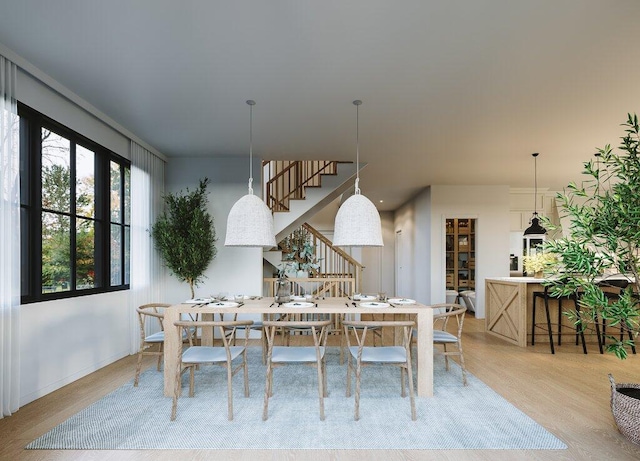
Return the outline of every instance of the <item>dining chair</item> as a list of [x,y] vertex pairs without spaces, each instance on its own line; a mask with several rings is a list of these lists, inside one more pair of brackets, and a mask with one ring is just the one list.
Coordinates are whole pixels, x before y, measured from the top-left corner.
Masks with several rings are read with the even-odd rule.
[[[158,303],[149,303],[136,308],[139,323],[140,339],[134,383],[134,387],[138,387],[141,370],[143,357],[146,355],[157,356],[157,370],[160,371],[164,353],[164,328],[163,324],[164,314],[164,309],[170,306],[170,304]],[[158,324],[155,328],[152,325]]]
[[476,295],[476,291],[471,290],[460,291],[459,296],[463,301],[468,311],[475,313]]
[[[273,394],[273,368],[294,364],[299,364],[315,366],[317,371],[320,414],[320,420],[325,420],[324,399],[327,395],[326,368],[326,345],[328,333],[332,322],[331,318],[326,320],[267,320],[263,321],[267,342],[267,365],[263,417],[264,422],[268,419],[268,409],[269,399]],[[290,329],[309,328],[313,342],[313,346],[292,346],[288,345],[274,346],[276,331],[283,330],[286,334]]]
[[[250,329],[248,328],[253,322],[249,320],[223,321],[201,321],[179,321],[174,323],[179,335],[198,329],[211,328],[219,333],[222,346],[198,346],[193,344],[193,335],[187,334],[189,341],[189,347],[185,351],[181,343],[179,350],[180,366],[176,368],[175,383],[171,416],[171,421],[175,420],[177,412],[177,404],[181,389],[181,374],[188,369],[190,373],[189,397],[193,397],[195,388],[195,369],[202,365],[212,364],[225,367],[227,372],[227,382],[228,420],[233,420],[233,400],[232,383],[233,377],[242,369],[244,377],[244,390],[245,398],[249,396],[248,370],[247,363],[247,346]],[[243,345],[232,345],[236,340],[236,334],[240,331],[244,331]],[[234,367],[234,361],[241,356],[240,363]],[[231,330],[231,335],[226,334]]]
[[[349,354],[347,366],[347,375],[346,396],[351,397],[351,372],[355,373],[355,406],[354,419],[359,420],[360,416],[359,411],[362,367],[372,365],[391,366],[400,367],[401,383],[401,396],[406,397],[406,381],[408,383],[411,411],[411,420],[417,420],[416,412],[411,359],[411,344],[412,332],[415,325],[415,321],[403,320],[372,321],[350,320],[344,319],[343,323]],[[367,334],[373,328],[383,328],[385,327],[402,328],[402,346],[365,346]],[[357,345],[352,346],[349,331],[350,329],[356,339]]]
[[[450,370],[449,361],[449,356],[459,356],[460,360],[460,366],[462,371],[463,385],[468,386],[462,346],[462,334],[465,315],[467,309],[463,305],[452,303],[435,304],[431,308],[440,309],[440,312],[434,314],[434,322],[433,339],[434,345],[443,345],[443,354],[445,358],[445,367],[448,372]],[[451,319],[455,319],[454,333],[449,332],[450,325],[449,324]],[[446,349],[448,345],[455,346],[455,350]]]
[[[340,344],[340,353],[339,362],[342,366],[344,363],[345,350],[347,346],[347,341],[346,337],[348,334],[348,330],[344,329],[343,324],[344,320],[350,318],[349,314],[342,314],[340,317],[340,324],[342,329],[341,333]],[[380,339],[380,345],[384,345],[383,338],[383,332],[381,327],[371,327],[368,329],[372,332],[373,344],[375,347],[377,344],[377,340]],[[382,314],[383,319],[384,321],[384,314]]]
[[[245,327],[251,331],[256,331],[260,332],[261,336],[260,338],[262,351],[262,363],[266,364],[267,343],[266,336],[264,332],[264,326],[262,320],[254,320],[252,324],[247,326],[240,326],[236,328],[242,331]],[[219,313],[220,321],[238,321],[238,313]],[[225,334],[233,341],[231,345],[235,345],[235,337],[232,337],[233,328],[227,328]]]

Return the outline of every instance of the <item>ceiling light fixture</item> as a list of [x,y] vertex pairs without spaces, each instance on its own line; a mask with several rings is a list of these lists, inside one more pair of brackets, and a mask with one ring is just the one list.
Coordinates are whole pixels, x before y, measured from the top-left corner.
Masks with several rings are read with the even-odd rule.
[[524,232],[524,236],[543,236],[546,234],[546,230],[539,223],[537,208],[537,158],[540,153],[533,153],[532,155],[534,158],[534,209],[533,216],[531,220],[531,225]]
[[253,106],[257,103],[252,100],[245,101],[250,107],[250,175],[248,185],[248,194],[240,198],[231,209],[228,216],[225,246],[248,247],[259,247],[270,248],[276,246],[273,218],[271,211],[261,199],[253,194],[252,155],[253,146],[252,135]]
[[359,106],[363,103],[359,99],[352,102],[356,107],[356,170],[355,193],[345,201],[338,210],[335,220],[334,231],[334,245],[339,246],[365,247],[369,246],[380,247],[384,245],[382,237],[380,216],[372,202],[360,193],[359,184]]

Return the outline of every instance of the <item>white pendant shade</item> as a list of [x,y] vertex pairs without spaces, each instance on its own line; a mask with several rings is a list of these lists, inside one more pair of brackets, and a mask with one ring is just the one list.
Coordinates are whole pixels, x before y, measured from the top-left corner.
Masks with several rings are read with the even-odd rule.
[[254,195],[252,186],[253,180],[252,168],[253,148],[252,126],[253,116],[253,107],[256,103],[252,100],[246,101],[250,108],[250,149],[248,194],[242,197],[234,204],[229,213],[227,221],[227,228],[225,242],[225,246],[246,247],[256,247],[271,248],[276,246],[273,217],[271,211],[263,200]]
[[250,247],[261,247],[270,248],[276,246],[273,218],[271,212],[265,203],[258,197],[250,193],[238,200],[233,206],[229,213],[227,223],[227,229],[225,241],[225,246]]
[[379,214],[373,203],[363,195],[357,193],[350,197],[342,204],[337,213],[335,221],[333,244],[337,246],[353,246],[357,247],[376,246],[383,246],[383,242],[381,228],[381,222]]
[[333,242],[334,246],[373,247],[379,247],[384,246],[382,237],[380,216],[376,208],[370,200],[360,194],[359,183],[359,107],[362,103],[359,99],[352,102],[356,107],[356,169],[355,194],[348,198],[340,207],[336,215],[334,226],[334,238]]

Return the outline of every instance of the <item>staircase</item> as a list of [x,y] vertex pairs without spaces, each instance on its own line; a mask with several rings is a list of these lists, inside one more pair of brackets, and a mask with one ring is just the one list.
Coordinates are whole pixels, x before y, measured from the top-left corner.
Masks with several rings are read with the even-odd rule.
[[[323,161],[269,161],[263,163],[263,177],[265,181],[263,193],[267,203],[274,213],[274,227],[277,242],[281,241],[304,223],[309,218],[353,187],[352,179],[356,173],[356,165],[351,162]],[[360,164],[361,169],[367,165]]]
[[[281,242],[301,226],[310,234],[320,267],[312,276],[317,279],[350,279],[355,286],[351,287],[357,292],[360,288],[363,266],[340,248],[333,246],[332,242],[305,221],[352,187],[352,179],[356,173],[356,166],[350,162],[324,161],[263,161],[264,196],[274,215],[274,224],[277,242]],[[282,249],[264,252],[264,259],[277,268],[282,260]]]

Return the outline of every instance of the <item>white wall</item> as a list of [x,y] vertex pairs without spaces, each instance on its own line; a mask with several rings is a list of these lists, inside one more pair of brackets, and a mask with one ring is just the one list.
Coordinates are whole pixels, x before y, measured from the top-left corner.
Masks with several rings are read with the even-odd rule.
[[[20,406],[24,405],[117,360],[129,355],[134,317],[129,306],[129,290],[110,293],[22,305],[20,311]],[[28,73],[19,68],[17,79],[17,99],[21,102],[124,157],[130,159],[130,139],[81,108]]]
[[[417,211],[418,196],[402,206],[395,212],[394,221],[394,234],[399,234],[401,244],[396,247],[395,261],[396,269],[395,273],[396,281],[396,285],[400,288],[394,294],[399,296],[410,297],[421,303],[430,304],[430,298],[429,293],[422,291],[420,293],[416,287],[416,280],[422,279],[427,280],[428,274],[425,269],[420,270],[415,264],[414,256],[416,245],[416,216],[418,213],[429,214],[429,209]],[[431,191],[427,188],[419,195],[429,195]],[[417,255],[420,257],[426,257],[426,255]],[[428,227],[422,230],[429,231]],[[428,285],[423,282],[423,286]]]
[[361,262],[365,268],[363,271],[362,292],[369,294],[375,294],[381,291],[392,297],[395,293],[394,284],[395,258],[394,252],[395,246],[395,237],[393,221],[393,212],[380,212],[383,239],[384,247],[363,247],[361,253]]
[[130,347],[130,332],[132,317],[129,307],[129,290],[104,294],[22,305],[20,323],[20,356],[21,386],[20,405],[22,406],[128,355]]
[[445,218],[476,218],[476,295],[477,303],[475,316],[484,319],[485,278],[509,276],[509,231],[510,227],[509,186],[432,186],[432,234],[431,243],[433,251],[431,259],[432,275],[431,280],[432,302],[445,302]]
[[130,140],[95,117],[80,109],[76,105],[52,90],[24,71],[19,68],[18,75],[17,93],[19,101],[107,148],[125,158],[130,159]]
[[402,233],[402,248],[399,252],[403,267],[402,286],[406,291],[403,295],[412,297],[425,304],[445,303],[445,218],[477,218],[476,253],[476,288],[478,303],[476,310],[476,317],[484,318],[484,281],[486,277],[509,276],[509,186],[430,186],[395,212],[395,231]]
[[[262,248],[241,248],[224,246],[227,216],[234,203],[247,193],[249,157],[216,157],[214,158],[191,158],[169,159],[165,175],[166,179],[165,188],[166,193],[197,189],[200,179],[207,177],[211,180],[208,189],[209,211],[214,220],[217,240],[216,244],[217,254],[205,273],[205,280],[196,290],[196,296],[206,296],[226,291],[229,295],[238,294],[256,295],[262,293],[262,279],[263,275]],[[178,282],[174,276],[168,274],[166,282],[167,303],[184,301],[191,296],[187,283]],[[254,159],[253,172],[260,172],[261,159]],[[254,184],[260,184],[259,176],[254,179]],[[260,188],[254,188],[254,194],[260,194]]]

